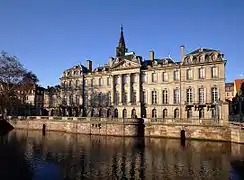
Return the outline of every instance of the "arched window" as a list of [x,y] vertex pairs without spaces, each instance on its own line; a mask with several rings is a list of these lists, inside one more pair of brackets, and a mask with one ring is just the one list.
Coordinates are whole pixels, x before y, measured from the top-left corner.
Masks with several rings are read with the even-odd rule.
[[152,112],[152,118],[157,118],[157,113],[156,109],[153,109]]
[[134,109],[132,109],[131,116],[133,118],[135,118],[136,114],[136,110]]
[[163,118],[166,118],[167,116],[167,109],[164,109],[163,112]]
[[174,118],[177,119],[179,118],[179,109],[177,107],[174,111]]
[[125,109],[123,109],[123,118],[127,118],[127,110]]
[[107,117],[110,117],[111,115],[111,110],[109,108],[107,111]]

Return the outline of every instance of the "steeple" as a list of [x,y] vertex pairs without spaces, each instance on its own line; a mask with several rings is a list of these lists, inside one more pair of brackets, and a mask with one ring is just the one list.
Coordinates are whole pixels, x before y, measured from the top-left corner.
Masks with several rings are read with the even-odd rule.
[[126,47],[123,33],[123,26],[121,25],[120,37],[118,47],[116,47],[116,57],[119,57],[124,56],[127,51],[128,51]]

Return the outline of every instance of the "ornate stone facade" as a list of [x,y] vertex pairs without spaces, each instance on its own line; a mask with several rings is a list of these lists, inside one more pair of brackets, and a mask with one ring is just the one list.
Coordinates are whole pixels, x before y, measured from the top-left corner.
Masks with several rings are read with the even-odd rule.
[[[113,117],[123,118],[140,117],[147,118],[153,121],[159,121],[163,119],[217,119],[228,119],[228,103],[225,102],[225,67],[226,61],[223,54],[217,50],[200,48],[188,54],[185,54],[184,46],[181,46],[181,61],[174,61],[171,57],[163,58],[154,58],[154,51],[150,51],[150,58],[144,61],[141,56],[137,56],[134,52],[128,52],[124,40],[123,29],[121,29],[119,44],[116,50],[116,57],[111,57],[108,62],[103,66],[92,69],[92,61],[89,60],[87,67],[80,65],[64,71],[63,75],[61,78],[62,96],[66,103],[65,107],[75,107],[79,106],[79,116],[90,116]],[[70,115],[74,115],[74,113],[66,113]],[[73,103],[75,98],[77,103]]]

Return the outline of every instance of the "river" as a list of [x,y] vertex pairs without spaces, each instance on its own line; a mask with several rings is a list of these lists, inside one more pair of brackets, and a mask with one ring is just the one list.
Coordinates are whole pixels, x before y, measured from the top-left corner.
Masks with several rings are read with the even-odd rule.
[[132,138],[79,135],[56,132],[47,132],[44,137],[40,131],[14,130],[5,136],[1,137],[0,160],[0,180],[10,180],[14,179],[18,180],[22,179],[26,180],[30,179],[37,180],[71,180],[90,179],[92,180],[115,179],[176,180],[207,180],[244,179],[242,167],[244,158],[244,145],[234,144],[221,142],[195,141],[186,141],[184,145],[178,139],[146,138]]

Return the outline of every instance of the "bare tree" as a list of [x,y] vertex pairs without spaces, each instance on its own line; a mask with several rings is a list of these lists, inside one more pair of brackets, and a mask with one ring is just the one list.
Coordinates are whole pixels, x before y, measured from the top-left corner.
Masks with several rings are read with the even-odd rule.
[[13,56],[10,56],[7,52],[3,51],[0,54],[0,104],[1,112],[5,114],[5,116],[7,111],[12,111],[13,107],[17,107],[24,103],[25,103],[26,96],[31,88],[33,90],[33,86],[38,80],[37,76],[31,72],[27,72],[27,71],[20,62],[17,57]]

